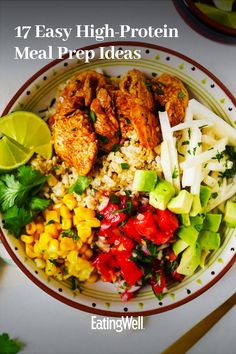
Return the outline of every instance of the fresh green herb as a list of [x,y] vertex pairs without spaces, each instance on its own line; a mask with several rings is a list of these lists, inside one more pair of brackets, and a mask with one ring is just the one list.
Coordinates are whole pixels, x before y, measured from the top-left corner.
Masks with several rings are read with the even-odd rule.
[[96,134],[97,139],[101,141],[102,143],[107,144],[109,141],[109,139],[105,136],[98,134]]
[[181,145],[184,146],[185,145],[189,145],[189,141],[187,140],[185,141],[183,141]]
[[93,123],[97,122],[96,121],[96,113],[95,115],[94,111],[90,110],[90,117]]
[[50,263],[54,264],[56,267],[60,267],[61,265],[61,263],[54,259],[48,259]]
[[152,77],[156,77],[157,75],[157,73],[153,72],[152,73]]
[[[118,224],[119,228],[123,226],[127,223],[127,220],[124,220],[124,221]],[[120,231],[121,233],[121,230]]]
[[188,129],[188,138],[191,139],[191,129]]
[[198,142],[197,146],[198,145],[199,148],[202,144],[202,142]]
[[129,169],[129,164],[127,163],[121,163],[121,168],[127,170]]
[[120,137],[121,135],[120,129],[119,131],[118,129],[115,133],[115,137]]
[[158,95],[164,95],[164,90],[158,87],[153,91]]
[[111,195],[110,193],[109,199],[113,205],[114,204],[119,205],[120,203],[120,197],[113,193]]
[[208,124],[207,124],[200,126],[199,129],[202,129],[208,126]]
[[161,301],[163,299],[164,295],[163,293],[159,293],[157,296],[157,299]]
[[224,156],[225,155],[221,152],[222,153],[218,152],[217,153],[215,157],[213,157],[213,159],[217,159],[218,161],[219,163],[220,161]]
[[114,144],[112,148],[112,152],[116,152],[120,150],[120,145],[118,144]]
[[78,239],[78,235],[72,230],[64,230],[63,232],[62,230],[61,236],[62,238],[66,237],[70,237],[74,239],[74,241],[77,241]]
[[220,173],[220,176],[223,178],[231,178],[235,176],[236,174],[236,152],[234,148],[234,147],[227,145],[225,150],[225,154],[229,157],[229,160],[233,162],[233,164],[232,168],[228,169],[228,168],[223,172]]
[[182,99],[186,96],[185,95],[181,90],[178,94],[178,98],[181,100],[184,100]]
[[179,176],[178,169],[175,165],[172,175],[172,179],[175,179]]
[[152,83],[148,81],[145,81],[145,84],[149,92],[150,90],[151,92]]
[[0,336],[0,353],[3,354],[16,354],[21,351],[22,348],[23,350],[23,344],[19,341],[16,339],[10,339],[9,334],[5,333],[2,333]]
[[189,150],[187,150],[187,152],[190,156],[191,155],[191,151]]
[[77,289],[77,281],[76,277],[72,276],[71,279],[71,288],[73,291]]
[[213,199],[217,198],[218,194],[217,192],[213,192],[211,195],[212,200]]
[[78,178],[76,182],[68,189],[69,194],[70,193],[74,192],[79,195],[82,195],[83,193],[89,185],[91,181],[92,180],[88,177],[84,176],[78,176]]
[[46,225],[50,225],[55,223],[55,221],[53,220],[49,220],[46,224]]
[[130,197],[132,193],[130,190],[126,190],[124,191],[126,195],[126,196]]
[[130,119],[126,117],[125,119],[127,124],[131,124],[131,123]]
[[29,201],[29,206],[32,211],[42,211],[48,207],[50,203],[50,200],[45,199],[35,196],[33,196]]
[[157,271],[156,274],[156,280],[159,287],[161,287],[161,278],[159,273]]
[[197,147],[194,147],[193,150],[193,155],[197,154],[196,153],[196,151]]
[[62,167],[57,165],[55,166],[54,167],[53,165],[52,170],[58,170]]
[[133,207],[132,203],[129,199],[126,203],[126,207],[122,209],[116,210],[112,213],[114,214],[119,213],[124,212],[122,213],[128,214],[132,213]]
[[166,84],[162,83],[164,82],[158,81],[157,82],[157,83],[159,87],[164,86],[165,88]]
[[104,216],[97,212],[96,214],[96,218],[100,220],[100,221],[104,219]]
[[71,131],[76,131],[78,129],[76,128],[72,128]]
[[179,152],[178,151],[178,155],[179,155],[183,157],[184,157],[184,154],[183,154]]
[[13,173],[0,175],[0,209],[3,215],[3,219],[4,227],[17,237],[22,233],[23,229],[35,216],[38,212],[43,210],[51,203],[47,200],[39,197],[37,195],[46,182],[47,177],[42,175],[40,171],[34,170],[29,166],[21,166]]
[[157,245],[151,242],[147,242],[147,247],[152,256],[156,256],[157,252]]
[[209,151],[215,149],[212,147],[207,150]]

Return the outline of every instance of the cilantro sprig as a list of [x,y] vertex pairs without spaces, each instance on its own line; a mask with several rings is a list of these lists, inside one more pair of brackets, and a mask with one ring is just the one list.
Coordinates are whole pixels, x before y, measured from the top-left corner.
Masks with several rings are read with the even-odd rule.
[[0,175],[0,210],[3,216],[4,227],[17,237],[21,234],[24,227],[26,225],[34,218],[37,213],[44,210],[50,204],[49,200],[42,198],[38,195],[47,180],[47,176],[42,175],[40,171],[34,170],[29,166],[21,166],[13,173]]
[[23,348],[23,344],[19,341],[16,339],[10,339],[9,334],[5,333],[2,333],[0,336],[0,353],[3,354],[16,354]]

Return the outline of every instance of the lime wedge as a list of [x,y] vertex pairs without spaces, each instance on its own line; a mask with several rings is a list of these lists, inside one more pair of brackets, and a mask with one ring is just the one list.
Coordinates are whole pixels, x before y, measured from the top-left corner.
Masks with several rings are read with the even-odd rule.
[[218,8],[224,11],[230,11],[228,12],[232,11],[232,7],[233,7],[234,0],[213,0],[213,2],[217,8]]
[[5,136],[15,141],[19,144],[28,149],[40,154],[45,158],[48,159],[51,157],[52,153],[51,134],[48,126],[44,120],[35,114],[31,112],[23,111],[17,111],[0,118],[0,133]]
[[0,170],[6,171],[14,169],[27,162],[32,156],[34,152],[34,151],[24,147],[13,140],[5,136],[3,136],[0,140]]

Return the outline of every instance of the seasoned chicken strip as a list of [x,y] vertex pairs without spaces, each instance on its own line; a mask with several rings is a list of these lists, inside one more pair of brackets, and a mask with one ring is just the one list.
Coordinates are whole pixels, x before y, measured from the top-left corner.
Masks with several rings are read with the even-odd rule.
[[94,99],[90,107],[91,111],[96,115],[93,116],[94,122],[94,126],[99,142],[99,147],[106,152],[110,152],[115,144],[119,144],[120,136],[119,124],[116,118],[112,98],[107,89],[102,88],[97,91],[97,98]]
[[53,126],[53,130],[54,146],[56,154],[69,166],[75,167],[77,171],[80,175],[87,175],[90,171],[94,164],[97,155],[98,147],[98,142],[95,134],[93,130],[90,118],[84,113],[78,109],[69,115],[61,115],[60,119],[56,119]]
[[134,127],[131,121],[130,115],[131,113],[131,109],[132,99],[129,94],[125,94],[119,90],[116,90],[114,96],[115,94],[116,107],[117,115],[119,122],[121,134],[121,143],[122,145],[127,138],[127,134],[132,131],[133,131]]
[[187,90],[181,81],[177,78],[168,74],[164,73],[159,76],[152,79],[152,88],[154,95],[155,100],[159,105],[164,107],[168,114],[171,126],[177,125],[184,120],[186,107],[187,107],[189,98]]
[[154,101],[149,88],[150,84],[139,70],[130,70],[121,80],[119,85],[121,94],[117,94],[116,104],[118,113],[124,112],[121,122],[121,131],[123,139],[129,130],[128,123],[131,122],[135,129],[142,146],[152,149],[156,147],[160,140],[160,133],[157,124],[157,119],[154,113]]

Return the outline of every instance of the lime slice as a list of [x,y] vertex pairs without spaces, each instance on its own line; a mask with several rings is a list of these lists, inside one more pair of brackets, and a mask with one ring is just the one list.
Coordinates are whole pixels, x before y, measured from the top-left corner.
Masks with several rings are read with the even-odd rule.
[[27,162],[32,156],[34,152],[34,151],[24,147],[13,140],[5,136],[3,136],[0,140],[0,170],[6,171],[14,169]]
[[26,148],[28,152],[35,152],[47,159],[51,158],[52,153],[51,134],[48,126],[44,120],[35,114],[30,112],[24,111],[17,111],[0,118],[0,132],[4,136],[9,138],[9,141],[13,142],[14,141],[23,148]]
[[217,8],[218,8],[224,11],[230,11],[228,12],[232,11],[232,7],[233,7],[234,0],[213,0],[213,2]]

